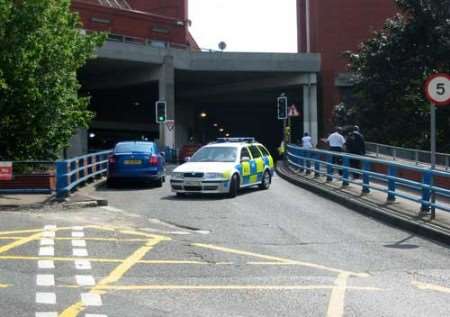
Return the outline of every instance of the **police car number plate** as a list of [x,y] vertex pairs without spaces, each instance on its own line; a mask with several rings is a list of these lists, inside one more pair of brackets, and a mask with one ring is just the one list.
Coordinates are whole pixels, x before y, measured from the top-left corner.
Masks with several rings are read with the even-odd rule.
[[198,187],[201,186],[201,182],[199,181],[185,181],[185,186],[194,186]]

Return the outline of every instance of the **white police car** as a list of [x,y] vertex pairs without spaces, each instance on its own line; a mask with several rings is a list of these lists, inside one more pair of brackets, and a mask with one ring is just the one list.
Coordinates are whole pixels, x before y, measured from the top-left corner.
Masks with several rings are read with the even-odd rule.
[[190,159],[187,163],[182,164],[173,171],[170,181],[172,191],[177,193],[178,197],[188,193],[226,193],[230,197],[235,197],[240,189],[243,188],[258,185],[260,189],[269,189],[273,173],[274,162],[272,157],[269,152],[262,144],[258,143],[252,138],[219,138],[216,142],[207,145],[198,150]]

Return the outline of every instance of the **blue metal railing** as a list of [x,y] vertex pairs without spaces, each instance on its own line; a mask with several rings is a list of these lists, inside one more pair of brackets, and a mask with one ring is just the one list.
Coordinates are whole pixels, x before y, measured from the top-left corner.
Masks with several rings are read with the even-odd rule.
[[[419,203],[421,211],[425,211],[437,209],[450,212],[450,206],[448,202],[450,198],[450,190],[436,185],[437,180],[450,182],[450,173],[442,171],[419,167],[413,164],[409,164],[344,153],[313,149],[309,150],[295,145],[287,145],[287,160],[288,164],[308,174],[313,173],[315,177],[325,176],[327,181],[337,180],[342,182],[342,186],[348,186],[350,183],[360,185],[363,193],[369,193],[372,189],[387,193],[387,201],[395,201],[399,197]],[[407,178],[398,176],[401,171],[408,171],[420,176],[420,181],[414,180],[413,177]],[[356,180],[349,175],[359,176],[362,180]],[[340,172],[335,175],[335,171]]]
[[60,160],[56,161],[56,194],[57,198],[64,198],[79,185],[91,179],[104,175],[107,171],[108,157],[113,151],[109,150],[90,154],[66,160]]

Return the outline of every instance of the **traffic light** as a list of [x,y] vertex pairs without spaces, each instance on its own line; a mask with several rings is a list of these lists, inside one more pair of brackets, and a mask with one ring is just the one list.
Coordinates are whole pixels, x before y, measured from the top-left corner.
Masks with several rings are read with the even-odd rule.
[[278,119],[282,120],[283,119],[287,119],[288,114],[287,103],[287,97],[278,97],[277,100],[277,115]]
[[165,101],[157,101],[156,104],[156,122],[158,123],[162,123],[166,121],[167,119],[167,114],[166,109],[167,111],[167,105]]

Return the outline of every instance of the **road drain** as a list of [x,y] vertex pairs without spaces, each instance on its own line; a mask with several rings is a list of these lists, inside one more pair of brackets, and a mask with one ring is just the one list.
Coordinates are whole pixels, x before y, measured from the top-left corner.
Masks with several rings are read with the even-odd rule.
[[202,230],[202,229],[186,225],[176,223],[168,221],[164,221],[154,218],[148,218],[149,222],[156,224],[162,225],[173,229],[181,229],[185,230],[199,234],[208,234],[211,232],[208,230]]

